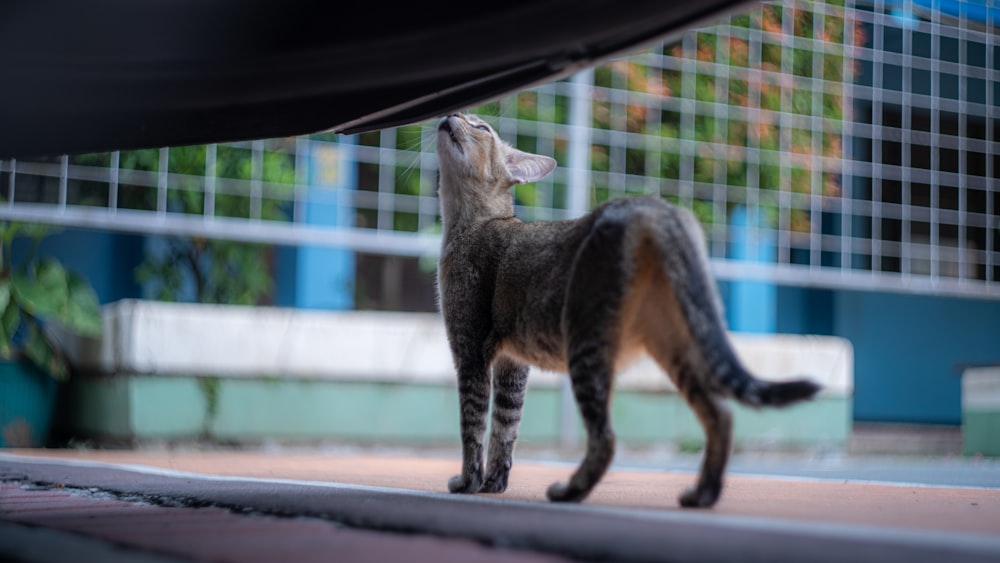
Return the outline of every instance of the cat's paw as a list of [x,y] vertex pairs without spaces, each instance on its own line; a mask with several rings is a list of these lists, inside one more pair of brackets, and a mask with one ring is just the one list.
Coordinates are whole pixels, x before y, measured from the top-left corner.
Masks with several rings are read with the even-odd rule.
[[547,496],[550,501],[555,502],[579,502],[586,496],[586,492],[574,486],[570,483],[562,483],[558,482],[552,484],[547,490]]
[[496,471],[487,475],[486,479],[478,492],[485,493],[502,493],[507,489],[508,481],[509,471]]
[[717,501],[719,497],[719,490],[711,488],[700,489],[692,487],[685,490],[678,498],[680,505],[687,508],[708,508],[713,506]]
[[502,493],[507,489],[509,476],[512,465],[510,457],[502,461],[491,459],[488,465],[485,480],[479,492],[486,493]]
[[470,475],[462,474],[451,477],[448,482],[448,488],[451,493],[468,494],[479,492],[482,485],[482,476],[474,474]]

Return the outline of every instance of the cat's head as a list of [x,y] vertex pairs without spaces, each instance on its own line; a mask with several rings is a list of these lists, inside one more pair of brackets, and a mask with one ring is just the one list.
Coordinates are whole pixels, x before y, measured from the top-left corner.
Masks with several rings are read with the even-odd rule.
[[550,173],[556,166],[556,161],[550,157],[532,154],[516,149],[502,140],[487,122],[475,115],[453,114],[441,119],[437,131],[437,149],[442,181],[453,181],[460,185],[478,184],[480,188],[499,188],[505,190],[516,184],[536,182]]

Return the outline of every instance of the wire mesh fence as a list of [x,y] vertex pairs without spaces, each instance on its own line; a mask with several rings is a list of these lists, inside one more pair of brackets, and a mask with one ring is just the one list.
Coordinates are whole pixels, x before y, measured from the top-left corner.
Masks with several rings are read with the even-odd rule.
[[[554,220],[577,216],[608,198],[654,193],[692,209],[705,226],[713,268],[721,279],[763,279],[793,285],[886,290],[1000,298],[1000,48],[995,33],[1000,10],[993,2],[887,1],[846,3],[834,1],[767,3],[633,56],[619,59],[564,81],[547,84],[472,110],[490,119],[503,138],[522,149],[554,156],[561,166],[538,184],[517,186],[513,192],[519,216],[526,220]],[[433,123],[344,137],[322,134],[306,137],[0,162],[0,219],[32,221],[107,230],[299,245],[329,245],[380,254],[414,256],[436,252],[438,215]],[[325,205],[339,208],[338,220],[317,219],[313,209]]]

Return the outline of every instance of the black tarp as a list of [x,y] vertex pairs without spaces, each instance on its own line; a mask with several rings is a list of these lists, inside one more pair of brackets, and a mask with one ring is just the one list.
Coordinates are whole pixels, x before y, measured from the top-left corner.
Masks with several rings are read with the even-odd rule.
[[294,135],[329,130],[356,132],[416,122],[489,100],[533,84],[562,77],[574,71],[702,23],[746,3],[742,0],[510,0],[499,2],[312,2],[241,0],[7,0],[0,4],[0,158],[216,142]]

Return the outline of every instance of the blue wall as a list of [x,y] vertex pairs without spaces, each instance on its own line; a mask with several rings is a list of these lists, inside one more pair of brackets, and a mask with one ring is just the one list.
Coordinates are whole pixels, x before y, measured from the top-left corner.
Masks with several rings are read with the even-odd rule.
[[1000,361],[1000,302],[908,295],[843,291],[836,295],[834,333],[853,342],[856,368],[854,413],[857,420],[957,424],[961,422],[961,385],[956,366],[968,362]]
[[833,290],[779,286],[777,290],[776,333],[799,334],[834,335],[834,304],[837,293]]
[[947,424],[961,424],[961,383],[957,366],[966,363],[1000,362],[1000,302],[875,292],[843,291],[781,287],[778,293],[778,332],[843,336],[853,344],[855,357],[854,416],[855,420]]
[[[135,280],[134,271],[143,259],[144,236],[140,236],[81,230],[64,230],[48,236],[42,240],[35,255],[39,257],[56,256],[67,268],[88,278],[96,291],[102,304],[122,299],[141,297],[142,290]],[[18,238],[13,249],[14,264],[19,264],[30,255],[33,241]]]

